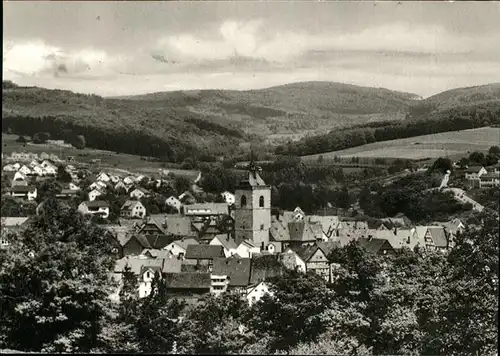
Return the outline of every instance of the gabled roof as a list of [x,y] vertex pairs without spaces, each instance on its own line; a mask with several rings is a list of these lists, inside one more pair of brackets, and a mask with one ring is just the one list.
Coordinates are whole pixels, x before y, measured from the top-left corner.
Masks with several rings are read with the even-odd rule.
[[305,221],[293,221],[288,223],[288,228],[290,236],[290,241],[312,242],[322,238],[322,228],[320,224],[315,224],[309,223]]
[[317,244],[321,249],[327,257],[334,249],[341,247],[339,241],[331,240],[327,240],[329,241],[323,241],[317,242]]
[[28,217],[1,217],[1,226],[4,227],[8,228],[9,227],[15,227],[23,225],[23,224],[27,223],[30,218]]
[[124,245],[128,243],[133,239],[135,239],[143,248],[144,249],[149,249],[153,248],[153,247],[146,237],[143,235],[139,235],[135,234],[137,235],[131,235],[125,243]]
[[143,204],[138,201],[128,200],[122,205],[121,210],[132,210],[135,206],[139,204],[141,205]]
[[166,235],[167,233],[164,228],[163,225],[162,221],[157,218],[151,217],[152,216],[148,217],[144,224],[141,227],[139,231],[140,232],[142,232],[145,227],[149,225],[150,226],[154,226],[158,229],[160,233]]
[[278,255],[263,255],[261,256],[255,256],[252,260],[250,283],[254,284],[267,279],[282,275],[284,272],[284,267],[279,261]]
[[357,240],[360,246],[370,253],[377,253],[383,248],[390,249],[388,248],[393,248],[391,244],[387,240],[383,239],[374,238],[370,239],[364,238],[360,238]]
[[[318,245],[314,244],[316,245],[310,246],[303,246],[292,248],[290,249],[294,252],[305,262],[307,263],[311,257],[315,254],[318,249],[320,249]],[[325,252],[323,251],[322,251],[325,255],[326,256]]]
[[211,285],[211,277],[210,273],[184,272],[179,273],[165,273],[164,278],[165,284],[168,289],[210,289]]
[[310,215],[308,217],[307,215],[307,220],[312,223],[319,223],[322,227],[323,232],[328,235],[332,235],[330,234],[337,228],[340,221],[339,217],[334,215],[330,216]]
[[188,245],[199,245],[199,243],[196,239],[192,238],[182,238],[182,239],[174,241],[175,244],[186,250]]
[[444,227],[429,226],[428,229],[432,237],[435,246],[444,248],[448,247],[448,240]]
[[270,229],[270,233],[274,241],[289,241],[290,239],[290,233],[288,229],[288,222],[284,222],[280,220],[277,220],[276,217],[272,216],[271,224]]
[[237,249],[238,245],[234,239],[227,236],[227,234],[217,234],[212,240],[217,239],[225,249],[230,250]]
[[229,277],[229,286],[248,286],[250,282],[251,265],[252,261],[250,258],[244,258],[233,257],[229,258],[215,258],[213,262],[213,266],[212,275],[225,275]]
[[186,251],[185,259],[213,259],[219,257],[225,257],[222,246],[204,245],[188,245]]
[[133,189],[131,193],[132,193],[137,190],[141,191],[144,194],[149,194],[150,192],[146,189],[142,187],[138,186],[140,187],[135,187],[137,188]]
[[104,208],[108,208],[110,207],[108,203],[105,201],[99,200],[96,200],[92,201],[88,201],[84,202],[88,208],[100,208],[100,207]]
[[149,256],[152,258],[167,258],[173,255],[172,254],[170,251],[161,249],[144,249],[141,253],[142,255]]
[[481,166],[469,166],[466,170],[467,173],[479,173],[479,171],[483,168],[485,167]]
[[192,230],[191,219],[188,217],[177,215],[166,215],[166,226],[165,230],[167,234],[178,236],[194,236],[194,232]]
[[136,275],[140,275],[142,267],[154,267],[163,268],[164,259],[159,259],[147,258],[143,256],[125,256],[115,262],[115,267],[114,269],[115,273],[122,273],[127,265],[131,268],[131,272],[132,272]]

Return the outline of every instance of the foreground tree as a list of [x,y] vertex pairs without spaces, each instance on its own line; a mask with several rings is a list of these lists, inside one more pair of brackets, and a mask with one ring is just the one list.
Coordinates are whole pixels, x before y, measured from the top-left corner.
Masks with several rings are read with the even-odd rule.
[[108,280],[108,274],[114,262],[109,252],[111,247],[105,238],[103,231],[82,218],[76,211],[54,200],[47,200],[44,206],[44,214],[36,218],[35,222],[18,236],[7,250],[0,250],[0,347],[28,351],[59,352],[86,352],[94,347],[103,324],[103,318],[109,305],[110,284]]

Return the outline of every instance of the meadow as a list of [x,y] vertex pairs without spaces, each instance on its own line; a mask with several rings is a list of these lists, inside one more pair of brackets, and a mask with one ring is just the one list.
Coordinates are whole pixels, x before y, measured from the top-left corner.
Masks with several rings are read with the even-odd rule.
[[344,158],[350,157],[373,158],[391,158],[416,159],[446,157],[454,158],[463,156],[474,151],[487,151],[491,146],[500,145],[500,128],[496,127],[482,127],[484,128],[446,132],[434,134],[394,140],[377,142],[347,149],[325,153],[306,156],[301,158],[305,160],[313,160],[321,156],[325,159],[331,159],[336,156]]

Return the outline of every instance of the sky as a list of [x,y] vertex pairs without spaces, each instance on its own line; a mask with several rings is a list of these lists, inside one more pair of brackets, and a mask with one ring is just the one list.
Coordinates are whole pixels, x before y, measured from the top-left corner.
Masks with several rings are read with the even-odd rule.
[[128,95],[162,91],[200,89],[256,89],[303,81],[332,81],[409,92],[426,97],[448,89],[500,82],[500,2],[321,2],[315,1],[141,2],[98,2],[32,1],[13,2],[3,1],[3,77],[18,84],[70,90],[107,96]]

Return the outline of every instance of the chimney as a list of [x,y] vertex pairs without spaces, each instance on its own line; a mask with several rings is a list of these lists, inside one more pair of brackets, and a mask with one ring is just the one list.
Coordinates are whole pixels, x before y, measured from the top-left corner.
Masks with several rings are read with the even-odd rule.
[[397,231],[397,227],[395,227],[394,229],[394,233],[396,236],[398,229]]
[[407,240],[407,244],[410,244],[411,240],[410,242],[410,236],[408,236]]
[[264,244],[263,240],[261,243],[261,251],[263,251],[265,247]]

